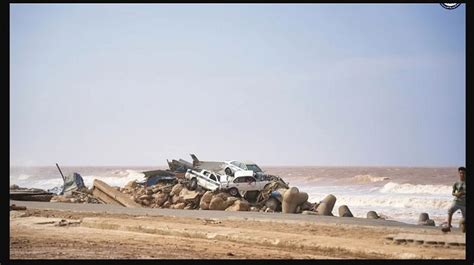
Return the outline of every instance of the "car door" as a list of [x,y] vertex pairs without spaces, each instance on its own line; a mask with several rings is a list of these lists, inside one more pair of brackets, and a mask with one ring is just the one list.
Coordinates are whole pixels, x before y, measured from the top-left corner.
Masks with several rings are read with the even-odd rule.
[[219,183],[215,174],[211,173],[209,176],[209,180],[207,184],[209,190],[215,190],[219,188],[220,187],[220,183]]

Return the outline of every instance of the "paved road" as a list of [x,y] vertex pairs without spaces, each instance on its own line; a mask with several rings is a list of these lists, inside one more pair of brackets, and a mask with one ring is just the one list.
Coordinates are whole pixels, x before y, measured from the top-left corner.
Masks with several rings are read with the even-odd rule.
[[29,209],[40,209],[63,210],[117,214],[141,215],[156,216],[170,216],[209,219],[251,220],[283,222],[311,222],[324,223],[379,226],[402,227],[408,228],[439,229],[438,227],[421,226],[403,223],[395,221],[376,219],[354,218],[309,215],[297,214],[271,213],[255,212],[245,212],[241,211],[237,212],[206,210],[189,210],[171,209],[149,208],[129,208],[115,205],[105,204],[88,204],[40,202],[34,201],[20,201],[10,200],[10,205],[14,204],[18,206],[25,206]]

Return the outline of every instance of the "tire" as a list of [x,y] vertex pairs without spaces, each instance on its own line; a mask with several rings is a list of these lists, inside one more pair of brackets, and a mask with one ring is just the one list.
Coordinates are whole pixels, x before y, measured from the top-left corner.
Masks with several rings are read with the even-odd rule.
[[237,189],[236,188],[232,188],[228,190],[228,192],[231,196],[236,197],[240,196],[239,195],[239,193]]
[[192,178],[189,184],[189,189],[191,190],[195,190],[197,187],[197,180],[196,178]]
[[234,175],[231,169],[227,167],[226,169],[225,167],[225,173],[230,176],[233,176]]

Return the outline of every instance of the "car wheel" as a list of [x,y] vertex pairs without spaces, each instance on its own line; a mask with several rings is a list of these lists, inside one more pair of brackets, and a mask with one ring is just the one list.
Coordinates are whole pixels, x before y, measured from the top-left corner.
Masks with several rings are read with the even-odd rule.
[[225,167],[225,173],[230,176],[233,176],[233,173],[231,169],[227,167],[226,169]]
[[191,190],[195,190],[197,187],[197,180],[198,179],[194,178],[192,179],[191,180],[189,185],[189,189]]
[[237,197],[239,194],[238,190],[235,188],[230,188],[232,189],[228,189],[230,190],[228,191],[231,196]]

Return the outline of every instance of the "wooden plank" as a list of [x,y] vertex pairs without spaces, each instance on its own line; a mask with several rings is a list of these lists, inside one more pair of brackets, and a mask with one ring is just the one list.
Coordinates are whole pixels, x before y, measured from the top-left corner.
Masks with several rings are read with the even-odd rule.
[[141,208],[142,206],[129,198],[129,197],[122,193],[118,191],[104,182],[97,179],[94,179],[93,183],[93,187],[98,189],[107,195],[111,198],[117,201],[124,206],[134,208]]

